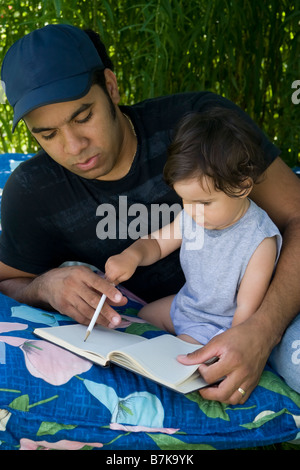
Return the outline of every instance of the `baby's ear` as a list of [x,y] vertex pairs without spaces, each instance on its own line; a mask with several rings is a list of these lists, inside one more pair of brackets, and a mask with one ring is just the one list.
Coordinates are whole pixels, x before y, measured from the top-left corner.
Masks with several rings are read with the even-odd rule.
[[249,177],[244,180],[242,185],[241,186],[240,192],[238,197],[243,198],[247,197],[250,193],[253,187],[253,182],[252,178]]

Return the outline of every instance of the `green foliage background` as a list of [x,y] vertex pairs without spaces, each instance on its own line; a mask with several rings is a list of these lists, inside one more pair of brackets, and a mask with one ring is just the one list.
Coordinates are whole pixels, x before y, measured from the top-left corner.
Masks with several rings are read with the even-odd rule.
[[[114,62],[123,104],[129,104],[151,97],[184,91],[208,89],[225,96],[240,105],[281,149],[283,159],[291,166],[297,164],[300,157],[299,137],[300,133],[299,105],[292,103],[292,83],[300,78],[300,0],[195,0],[63,0],[13,0],[6,2],[0,0],[0,63],[10,45],[25,34],[48,23],[70,23],[83,28],[92,28],[100,34],[110,52]],[[36,144],[29,134],[24,124],[19,125],[15,133],[11,134],[12,109],[3,103],[0,107],[0,143],[2,152],[35,152]]]

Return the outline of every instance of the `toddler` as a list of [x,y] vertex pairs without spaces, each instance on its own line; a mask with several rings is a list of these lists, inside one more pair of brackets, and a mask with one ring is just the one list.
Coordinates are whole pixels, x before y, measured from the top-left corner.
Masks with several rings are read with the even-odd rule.
[[269,285],[281,247],[281,237],[279,231],[266,213],[248,198],[254,184],[258,183],[266,168],[256,130],[234,111],[224,108],[215,107],[210,110],[185,116],[178,127],[168,153],[168,157],[164,170],[164,179],[182,199],[183,209],[170,224],[153,233],[138,240],[121,253],[108,259],[105,268],[106,276],[111,282],[119,283],[129,279],[138,267],[152,264],[179,248],[181,265],[185,276],[186,282],[177,294],[160,299],[143,307],[139,314],[141,318],[187,341],[204,345],[214,336],[244,321],[258,309]]

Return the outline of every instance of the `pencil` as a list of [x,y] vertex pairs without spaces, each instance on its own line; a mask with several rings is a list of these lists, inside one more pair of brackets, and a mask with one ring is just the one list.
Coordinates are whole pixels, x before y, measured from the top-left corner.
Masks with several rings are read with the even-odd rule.
[[102,308],[104,303],[106,299],[106,295],[104,294],[103,294],[94,313],[94,314],[87,329],[86,334],[84,341],[86,341],[92,330],[97,320]]

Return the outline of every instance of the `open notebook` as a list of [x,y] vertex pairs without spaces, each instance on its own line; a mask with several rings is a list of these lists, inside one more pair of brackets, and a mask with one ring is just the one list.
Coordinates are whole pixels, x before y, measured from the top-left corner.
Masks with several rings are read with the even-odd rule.
[[106,366],[111,362],[146,377],[181,393],[187,393],[208,386],[199,373],[197,365],[187,366],[178,362],[176,358],[179,354],[186,354],[198,349],[200,345],[191,344],[169,334],[165,334],[149,339],[136,335],[122,332],[99,326],[95,327],[86,342],[84,340],[86,332],[86,327],[79,324],[35,329],[34,333],[38,336],[102,366]]

